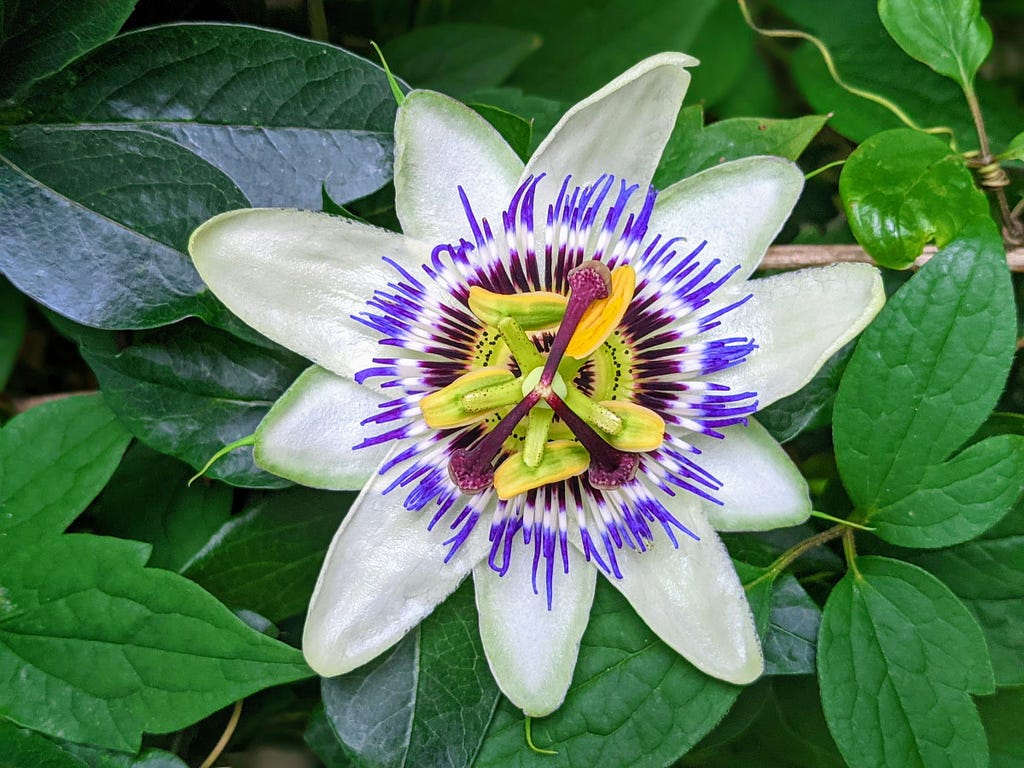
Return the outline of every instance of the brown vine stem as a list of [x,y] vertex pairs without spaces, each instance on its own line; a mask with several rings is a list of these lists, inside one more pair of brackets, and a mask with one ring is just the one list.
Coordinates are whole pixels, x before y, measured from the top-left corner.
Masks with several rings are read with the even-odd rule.
[[[761,269],[796,269],[805,267],[822,266],[838,262],[846,262],[875,263],[859,245],[783,245],[770,247],[760,266]],[[1016,272],[1024,272],[1024,247],[1016,247],[1007,251],[1007,260],[1010,270]],[[933,246],[926,246],[921,256],[913,263],[912,268],[917,269],[933,257],[938,249]]]
[[239,721],[241,714],[244,700],[239,699],[235,704],[229,720],[219,740],[210,753],[200,766],[200,768],[211,768],[223,752],[231,738]]
[[1004,238],[1015,244],[1024,243],[1024,226],[1011,210],[1004,189],[1009,182],[1006,175],[992,154],[981,108],[972,84],[968,82],[963,88],[964,94],[972,116],[979,142],[979,154],[971,164],[981,171],[983,182],[982,186],[993,194],[997,202],[1002,220]]
[[819,533],[800,542],[784,552],[769,566],[763,574],[751,582],[745,585],[745,589],[749,590],[763,581],[775,578],[787,567],[806,552],[844,535],[845,531],[850,530],[847,525],[839,524]]

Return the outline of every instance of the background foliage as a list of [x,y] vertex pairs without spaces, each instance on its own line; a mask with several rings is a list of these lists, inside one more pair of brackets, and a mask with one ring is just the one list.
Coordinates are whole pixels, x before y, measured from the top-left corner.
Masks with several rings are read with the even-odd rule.
[[[752,30],[735,0],[550,0],[543,2],[388,0],[161,2],[154,0],[4,0],[0,5],[0,377],[0,766],[180,768],[201,763],[225,729],[232,703],[246,700],[223,763],[274,745],[328,766],[925,766],[1024,766],[1024,513],[1024,380],[1019,357],[1021,281],[1005,267],[1005,245],[1024,240],[1018,227],[1024,190],[1024,10],[1013,0],[762,1],[748,10],[765,34]],[[207,291],[184,252],[191,229],[218,212],[252,205],[341,210],[396,229],[391,180],[394,98],[368,43],[376,41],[404,86],[437,88],[474,106],[526,157],[567,107],[645,55],[683,50],[703,60],[654,181],[661,187],[727,159],[769,152],[795,159],[813,176],[780,242],[859,245],[885,267],[890,303],[857,343],[839,352],[804,390],[764,411],[763,420],[811,481],[816,509],[863,528],[816,521],[790,530],[726,536],[762,630],[766,677],[744,689],[708,678],[661,644],[617,593],[601,582],[568,701],[556,714],[531,723],[538,754],[527,746],[522,715],[500,695],[483,657],[468,583],[384,657],[344,677],[317,682],[297,649],[303,613],[326,546],[353,495],[294,488],[254,466],[248,447],[231,453],[191,488],[185,482],[218,448],[249,434],[306,363],[243,326]],[[903,271],[929,243],[940,253],[915,275]]]

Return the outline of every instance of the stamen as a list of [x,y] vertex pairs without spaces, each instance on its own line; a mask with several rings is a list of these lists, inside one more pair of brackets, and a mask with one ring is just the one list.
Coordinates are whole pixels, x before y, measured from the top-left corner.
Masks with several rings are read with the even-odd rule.
[[544,397],[546,401],[584,447],[592,458],[588,474],[591,485],[599,489],[610,489],[617,488],[629,482],[634,478],[639,467],[639,458],[637,454],[617,450],[610,445],[588,424],[568,407],[563,400],[553,392]]

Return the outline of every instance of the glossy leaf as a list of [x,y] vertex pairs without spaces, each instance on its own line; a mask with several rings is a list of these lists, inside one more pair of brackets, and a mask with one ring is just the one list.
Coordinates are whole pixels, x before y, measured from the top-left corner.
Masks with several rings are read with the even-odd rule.
[[969,693],[990,693],[995,687],[982,632],[968,611],[944,585],[924,570],[887,558],[859,557],[855,568],[833,589],[824,611],[819,644],[818,665],[825,715],[840,751],[852,768],[895,765],[952,766],[963,768],[987,766],[987,748],[981,723]]
[[343,204],[377,189],[391,178],[392,133],[396,103],[381,68],[342,49],[269,30],[218,24],[179,24],[134,31],[118,38],[73,65],[59,83],[50,83],[31,104],[37,122],[51,124],[132,126],[176,141],[229,176],[254,206],[288,206],[318,209],[324,182],[333,199]]
[[31,2],[9,2],[7,11],[2,17],[4,28],[0,37],[0,72],[5,73],[0,83],[0,96],[9,96],[19,87],[41,79],[59,71],[71,61],[113,37],[119,30],[134,8],[138,0],[93,0],[86,2],[68,2],[64,0],[35,0]]
[[990,221],[982,220],[927,263],[891,300],[860,339],[837,394],[833,422],[838,467],[845,486],[857,508],[885,541],[912,547],[940,547],[971,539],[997,522],[1017,499],[1024,474],[1024,445],[1020,436],[995,436],[953,455],[987,417],[1001,392],[1014,353],[1016,333],[1011,286],[1000,239]]
[[529,159],[531,153],[532,123],[523,118],[500,108],[484,104],[472,104],[471,107],[488,121],[502,136],[524,162]]
[[26,324],[25,304],[17,290],[5,280],[0,280],[0,390],[5,388],[20,351],[25,332]]
[[897,129],[875,135],[859,146],[845,163],[840,181],[840,191],[851,228],[858,241],[873,258],[885,267],[904,268],[918,257],[927,243],[933,242],[942,247],[952,240],[968,222],[975,218],[988,215],[988,205],[984,196],[977,188],[961,157],[952,151],[940,140],[909,129]]
[[879,15],[888,32],[905,51],[937,72],[955,80],[965,89],[971,86],[978,69],[984,61],[992,47],[992,32],[986,21],[981,17],[979,0],[879,0],[878,7]]
[[[308,363],[297,356],[276,347],[258,347],[196,323],[185,324],[136,336],[134,344],[118,353],[84,346],[81,352],[99,380],[107,403],[128,430],[149,446],[182,459],[198,469],[223,446],[252,434],[270,407]],[[235,449],[213,465],[207,476],[247,487],[283,487],[289,483],[258,469],[252,461],[252,448]]]
[[314,710],[303,734],[303,740],[326,768],[350,768],[353,764],[344,750],[326,714],[324,707],[320,705]]
[[131,437],[119,423],[100,395],[90,395],[65,398],[37,406],[15,418],[0,430],[0,549],[6,557],[19,546],[62,532],[86,507],[105,485],[118,465]]
[[85,535],[67,535],[48,539],[36,546],[20,548],[0,563],[4,591],[0,614],[0,675],[9,682],[0,692],[0,715],[56,737],[124,750],[137,750],[142,731],[161,732],[175,731],[246,695],[269,686],[309,676],[299,652],[250,629],[200,588],[170,571],[142,568],[150,550],[145,544]]
[[775,155],[796,160],[825,124],[827,116],[812,115],[788,120],[749,118],[732,118],[704,126],[702,108],[695,106],[680,111],[675,128],[665,149],[653,182],[656,187],[663,188],[679,180],[726,161],[758,155]]
[[263,496],[221,525],[183,566],[182,572],[230,607],[255,611],[274,623],[305,610],[330,541],[355,494],[291,489]]
[[781,577],[772,587],[767,625],[762,637],[762,643],[765,662],[765,675],[790,675],[813,674],[815,670],[815,657],[818,631],[821,620],[821,610],[795,578],[788,574]]

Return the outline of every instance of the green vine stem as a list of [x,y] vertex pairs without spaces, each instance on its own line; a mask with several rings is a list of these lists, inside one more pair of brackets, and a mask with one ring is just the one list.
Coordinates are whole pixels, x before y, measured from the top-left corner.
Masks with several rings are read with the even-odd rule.
[[844,524],[839,524],[819,533],[800,542],[784,552],[757,578],[745,585],[745,589],[748,591],[765,580],[773,580],[786,568],[806,552],[844,535],[850,529]]

